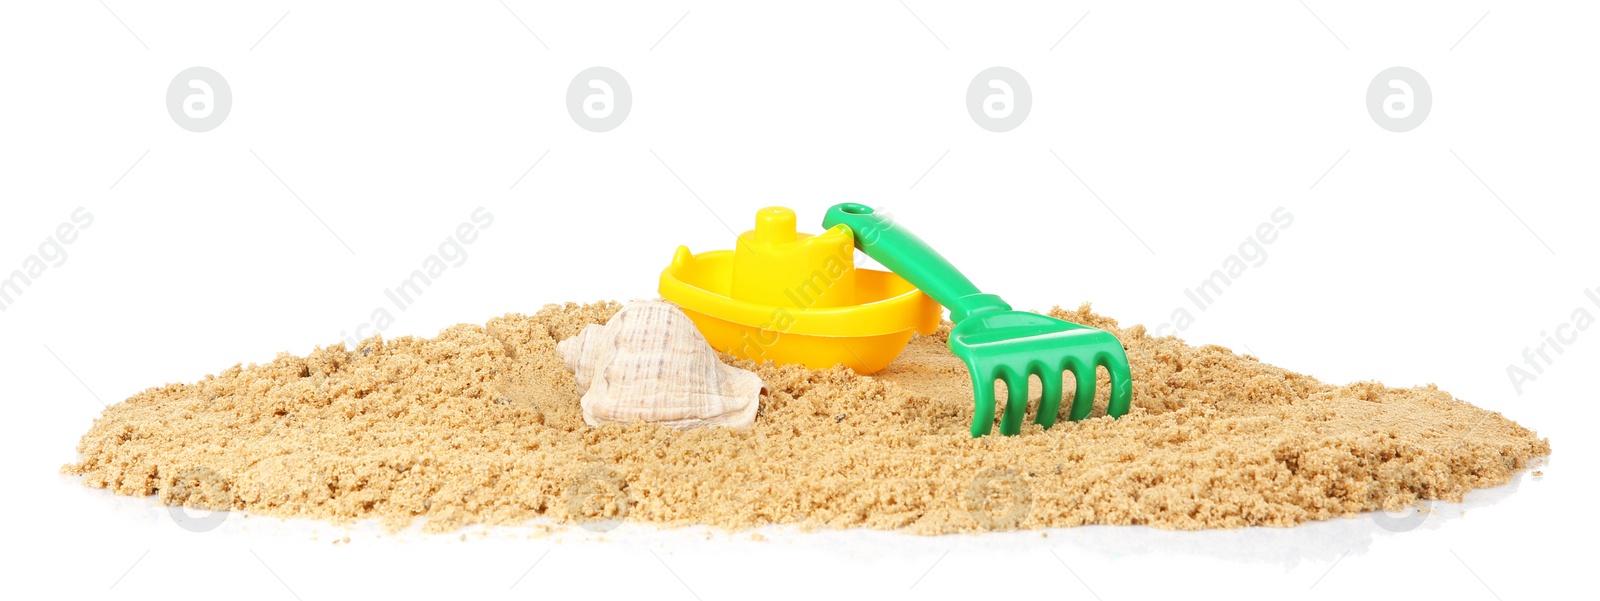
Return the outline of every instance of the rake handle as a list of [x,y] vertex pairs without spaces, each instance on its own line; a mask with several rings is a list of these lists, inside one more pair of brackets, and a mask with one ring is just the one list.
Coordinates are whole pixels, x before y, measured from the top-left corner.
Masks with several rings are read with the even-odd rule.
[[1008,311],[1012,308],[997,295],[983,293],[945,258],[908,229],[895,223],[889,216],[876,213],[871,207],[857,203],[841,203],[830,208],[825,215],[822,227],[829,228],[842,224],[852,229],[855,246],[950,310],[952,322],[957,323],[974,314],[995,310]]

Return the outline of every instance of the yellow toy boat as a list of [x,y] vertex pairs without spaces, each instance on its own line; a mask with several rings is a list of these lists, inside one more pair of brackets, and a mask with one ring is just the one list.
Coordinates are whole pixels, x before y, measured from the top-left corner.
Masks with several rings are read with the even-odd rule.
[[902,351],[914,332],[929,336],[939,326],[942,307],[899,276],[889,272],[854,267],[854,232],[842,224],[817,235],[797,233],[795,212],[785,207],[766,207],[757,212],[755,229],[739,235],[734,249],[694,253],[681,245],[660,278],[659,293],[680,306],[714,347],[740,358],[825,369],[841,363],[862,374],[883,370]]

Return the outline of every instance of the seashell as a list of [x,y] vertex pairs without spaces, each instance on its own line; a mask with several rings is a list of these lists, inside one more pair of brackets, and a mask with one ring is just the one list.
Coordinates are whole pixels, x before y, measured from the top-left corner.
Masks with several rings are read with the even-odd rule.
[[753,424],[764,384],[755,373],[724,364],[689,317],[674,304],[660,301],[630,301],[603,326],[588,325],[577,335],[561,342],[556,346],[577,381],[584,421],[594,427],[603,422],[646,421],[684,430],[709,425],[743,428]]

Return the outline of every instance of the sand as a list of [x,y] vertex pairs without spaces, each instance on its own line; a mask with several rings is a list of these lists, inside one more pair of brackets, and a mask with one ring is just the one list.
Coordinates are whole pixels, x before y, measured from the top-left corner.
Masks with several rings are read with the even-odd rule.
[[1292,525],[1383,508],[1397,510],[1425,499],[1459,500],[1468,490],[1499,485],[1550,451],[1549,441],[1496,413],[1478,408],[1432,386],[1401,389],[1366,382],[1337,387],[1215,346],[1191,347],[1175,337],[1150,337],[1143,326],[1124,328],[1084,307],[1051,315],[1109,330],[1125,342],[1135,379],[1133,410],[1120,420],[1104,416],[1104,393],[1092,418],[1044,430],[1030,423],[1020,436],[972,438],[967,434],[973,410],[966,368],[944,348],[944,333],[915,339],[892,367],[876,375],[732,362],[758,373],[768,385],[755,426],[745,431],[716,428],[681,431],[639,423],[589,427],[582,422],[573,382],[554,346],[589,323],[603,323],[619,304],[569,304],[447,329],[433,339],[375,337],[350,350],[341,343],[298,357],[283,353],[267,365],[235,366],[200,381],[150,389],[106,409],[77,445],[82,458],[61,470],[120,495],[157,495],[163,503],[343,523],[374,518],[391,530],[421,522],[426,531],[451,531],[470,524],[517,525],[541,517],[603,529],[622,521],[669,526],[700,525],[736,529],[783,523],[805,528],[874,528],[925,534],[1106,524],[1143,524],[1172,530]]

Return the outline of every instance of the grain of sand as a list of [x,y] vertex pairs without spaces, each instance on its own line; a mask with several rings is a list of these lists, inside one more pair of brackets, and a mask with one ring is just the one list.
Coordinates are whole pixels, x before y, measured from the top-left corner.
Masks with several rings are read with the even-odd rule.
[[1141,524],[1174,529],[1286,526],[1433,499],[1459,500],[1468,490],[1499,485],[1550,450],[1549,441],[1500,415],[1476,407],[1432,386],[1401,389],[1370,382],[1335,386],[1212,346],[1191,347],[1175,337],[1151,337],[1141,325],[1125,329],[1084,307],[1051,315],[1109,330],[1125,342],[1134,375],[1134,410],[1122,419],[1105,418],[1103,393],[1092,418],[1043,430],[1030,423],[1021,436],[972,438],[967,433],[973,409],[965,367],[944,349],[944,333],[915,339],[892,367],[877,375],[734,362],[759,374],[768,385],[755,426],[744,431],[713,428],[683,431],[639,423],[588,428],[581,419],[574,381],[555,351],[555,343],[611,316],[620,304],[569,304],[447,329],[433,339],[375,337],[348,351],[342,343],[298,357],[283,353],[266,365],[235,366],[198,382],[152,388],[106,409],[77,445],[81,459],[61,470],[121,495],[156,495],[163,503],[346,523],[374,518],[393,530],[421,521],[425,531],[451,531],[470,524],[520,524],[541,516],[567,523],[618,519],[658,525],[705,525],[735,529],[778,523],[810,528],[896,529],[919,534],[1100,524]]

